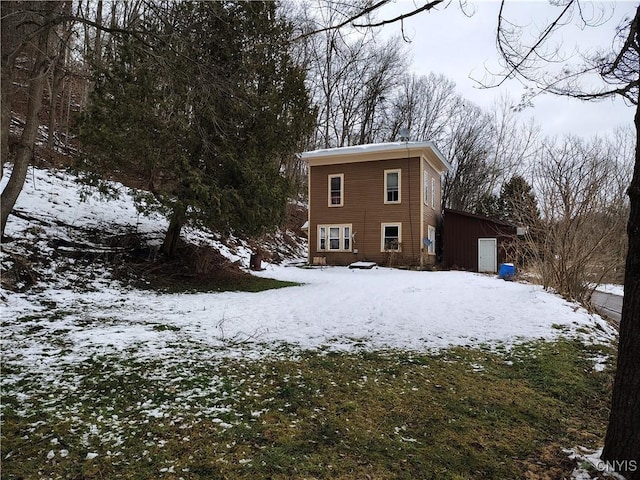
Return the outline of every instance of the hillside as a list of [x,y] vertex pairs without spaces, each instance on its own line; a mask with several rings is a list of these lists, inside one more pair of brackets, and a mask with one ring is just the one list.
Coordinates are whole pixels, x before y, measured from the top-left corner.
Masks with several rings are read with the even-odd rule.
[[142,215],[136,209],[132,200],[137,191],[116,183],[111,183],[121,195],[118,200],[103,199],[98,192],[81,195],[80,186],[71,175],[62,170],[49,170],[33,167],[7,228],[7,240],[3,247],[3,288],[20,291],[44,282],[58,281],[57,271],[78,271],[77,287],[82,288],[82,277],[87,280],[98,272],[108,271],[110,278],[150,288],[189,289],[224,289],[236,287],[249,279],[245,271],[248,267],[251,253],[258,248],[265,260],[276,262],[304,256],[305,242],[299,229],[301,217],[307,216],[304,208],[295,204],[288,205],[289,219],[284,229],[258,239],[247,240],[219,234],[202,229],[186,228],[177,258],[167,259],[156,254],[168,222],[160,214]]

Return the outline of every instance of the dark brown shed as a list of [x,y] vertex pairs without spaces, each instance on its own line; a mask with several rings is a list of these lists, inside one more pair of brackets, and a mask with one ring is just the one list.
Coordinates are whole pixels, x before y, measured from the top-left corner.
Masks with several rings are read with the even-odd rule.
[[482,272],[496,273],[500,264],[513,261],[509,252],[509,247],[516,237],[517,228],[512,224],[489,217],[456,210],[445,209],[443,213],[443,267],[448,268],[454,268]]

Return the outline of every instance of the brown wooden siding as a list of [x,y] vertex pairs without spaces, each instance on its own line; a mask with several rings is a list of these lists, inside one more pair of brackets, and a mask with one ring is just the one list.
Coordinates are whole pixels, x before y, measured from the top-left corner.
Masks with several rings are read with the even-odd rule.
[[[421,253],[422,241],[420,237],[421,229],[420,221],[422,196],[422,164],[419,158],[373,161],[321,166],[310,166],[309,173],[310,222],[309,229],[309,261],[318,256],[326,257],[328,264],[345,265],[358,260],[374,261],[380,264],[387,264],[391,258],[388,252],[381,252],[381,224],[386,223],[402,223],[402,253],[391,255],[393,262],[417,264]],[[352,246],[357,252],[340,252],[318,251],[318,225],[336,225],[339,224],[350,224],[354,235]],[[384,204],[384,170],[401,169],[400,204]],[[333,174],[344,174],[344,205],[340,207],[328,207],[328,177]]]
[[516,227],[487,217],[453,210],[445,209],[444,214],[443,243],[444,267],[478,271],[478,238],[497,238],[497,261],[498,265],[507,261],[512,261],[508,254],[509,246],[516,235]]
[[[428,237],[428,227],[430,226],[437,229],[441,224],[441,175],[425,160],[423,160],[422,168],[428,172],[428,197],[424,203],[423,210],[423,237]],[[432,178],[436,179],[436,184],[435,207],[432,207],[431,196],[432,182]],[[425,264],[432,265],[436,263],[436,255],[425,254]],[[421,187],[424,191],[424,187],[421,181]],[[424,174],[422,173],[423,177],[424,180]]]

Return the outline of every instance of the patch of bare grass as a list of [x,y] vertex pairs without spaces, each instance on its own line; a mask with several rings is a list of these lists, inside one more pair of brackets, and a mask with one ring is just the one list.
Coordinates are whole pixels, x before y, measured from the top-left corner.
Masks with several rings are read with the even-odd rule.
[[506,351],[454,348],[438,354],[412,354],[397,351],[348,353],[302,352],[257,361],[211,358],[204,349],[189,357],[136,362],[122,356],[96,357],[69,368],[54,381],[4,364],[2,412],[2,442],[3,478],[134,478],[201,479],[232,478],[453,479],[568,478],[574,465],[561,450],[577,445],[596,447],[604,432],[611,372],[593,370],[594,348],[572,341],[526,343]]

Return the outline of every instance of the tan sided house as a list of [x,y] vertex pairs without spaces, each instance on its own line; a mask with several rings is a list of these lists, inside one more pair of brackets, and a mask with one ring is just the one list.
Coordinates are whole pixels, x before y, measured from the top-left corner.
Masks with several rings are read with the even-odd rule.
[[349,265],[357,261],[368,261],[380,264],[403,264],[424,266],[435,263],[436,227],[441,219],[441,175],[451,167],[442,154],[432,142],[396,142],[345,147],[305,152],[301,157],[308,162],[308,208],[309,264]]

